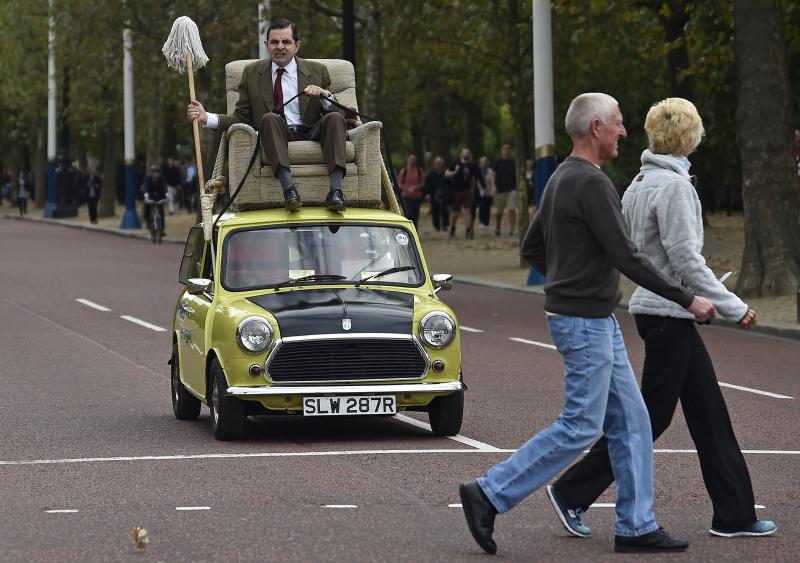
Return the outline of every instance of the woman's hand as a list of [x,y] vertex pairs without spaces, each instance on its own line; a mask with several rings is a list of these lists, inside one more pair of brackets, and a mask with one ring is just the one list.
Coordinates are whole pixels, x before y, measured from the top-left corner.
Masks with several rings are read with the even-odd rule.
[[738,325],[743,328],[748,328],[756,325],[757,323],[756,312],[752,309],[748,308],[747,313],[738,321]]

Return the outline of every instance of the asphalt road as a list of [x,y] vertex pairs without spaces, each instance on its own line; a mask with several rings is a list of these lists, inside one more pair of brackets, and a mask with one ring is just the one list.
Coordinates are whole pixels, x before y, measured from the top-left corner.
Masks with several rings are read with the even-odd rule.
[[[168,328],[178,291],[177,272],[181,248],[43,224],[0,219],[0,377],[4,390],[0,395],[0,560],[5,561],[383,561],[458,561],[484,558],[468,533],[458,504],[457,485],[478,475],[555,419],[563,403],[560,355],[550,347],[539,296],[462,284],[443,296],[463,323],[463,361],[468,390],[462,441],[436,437],[403,418],[304,419],[297,417],[265,417],[250,420],[245,441],[223,444],[212,439],[207,408],[197,421],[177,421],[171,413],[167,360],[171,349]],[[711,511],[691,442],[680,412],[656,446],[656,509],[660,524],[691,539],[689,553],[652,559],[697,560],[800,560],[800,478],[800,344],[796,341],[710,326],[702,329],[722,383],[725,397],[752,475],[760,517],[774,519],[780,528],[774,537],[730,540],[708,536]],[[593,507],[584,520],[596,530],[590,540],[568,537],[540,490],[497,522],[498,561],[609,560],[623,557],[613,554],[613,508]],[[626,313],[620,314],[634,368],[640,370],[643,349]],[[133,526],[146,527],[152,539],[147,551],[137,551],[130,536]],[[599,501],[613,504],[613,488]]]

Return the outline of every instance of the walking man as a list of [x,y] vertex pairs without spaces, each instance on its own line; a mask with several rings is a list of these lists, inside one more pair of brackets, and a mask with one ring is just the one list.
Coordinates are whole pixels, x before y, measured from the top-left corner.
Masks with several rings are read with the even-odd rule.
[[501,147],[501,157],[496,160],[493,166],[495,172],[496,194],[494,200],[496,209],[495,214],[495,235],[500,237],[502,226],[502,219],[504,211],[508,209],[509,229],[510,236],[516,236],[516,216],[518,196],[517,189],[516,163],[512,156],[510,145],[506,144]]
[[689,541],[671,537],[656,521],[653,511],[652,435],[648,414],[631,368],[619,325],[613,313],[622,296],[618,286],[620,271],[640,285],[688,309],[700,322],[715,317],[714,305],[660,274],[636,249],[627,236],[617,191],[599,167],[606,161],[617,157],[618,140],[627,137],[617,100],[603,93],[581,94],[571,102],[564,123],[574,149],[549,180],[541,205],[524,239],[521,252],[548,279],[545,288],[545,315],[552,338],[565,363],[565,408],[554,423],[521,446],[514,454],[473,481],[459,486],[464,513],[472,536],[485,552],[495,554],[497,547],[492,537],[496,514],[507,512],[556,475],[605,431],[609,444],[609,451],[617,482],[615,551],[632,552],[685,551]]

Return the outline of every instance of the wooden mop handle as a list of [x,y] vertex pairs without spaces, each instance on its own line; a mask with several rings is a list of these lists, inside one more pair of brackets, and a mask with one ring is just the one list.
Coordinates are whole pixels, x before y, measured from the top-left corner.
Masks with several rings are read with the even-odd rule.
[[[197,119],[192,120],[195,148],[195,152],[197,171],[199,183],[199,189],[200,197],[204,192],[204,185],[205,183],[202,162],[200,137],[199,132],[199,125]],[[192,55],[190,51],[187,51],[187,72],[189,81],[190,101],[195,100],[195,91],[193,77],[193,68]]]

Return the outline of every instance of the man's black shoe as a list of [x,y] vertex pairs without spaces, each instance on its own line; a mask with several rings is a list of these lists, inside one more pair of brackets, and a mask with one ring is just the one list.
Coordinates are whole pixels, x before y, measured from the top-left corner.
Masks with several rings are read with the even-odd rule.
[[658,528],[657,530],[640,536],[631,537],[615,536],[615,551],[628,553],[641,552],[681,552],[686,550],[689,544],[688,540],[676,538],[673,538],[667,531],[662,528]]
[[292,186],[284,191],[285,205],[286,210],[291,212],[296,211],[301,208],[302,204],[301,200],[296,187]]
[[340,212],[346,209],[345,201],[341,190],[334,190],[329,191],[328,195],[325,201],[325,205],[329,210],[334,211]]
[[483,551],[489,554],[496,554],[497,546],[492,538],[494,526],[494,520],[498,512],[485,495],[476,481],[472,481],[468,483],[459,485],[459,494],[462,502],[462,506],[468,527],[473,537]]

